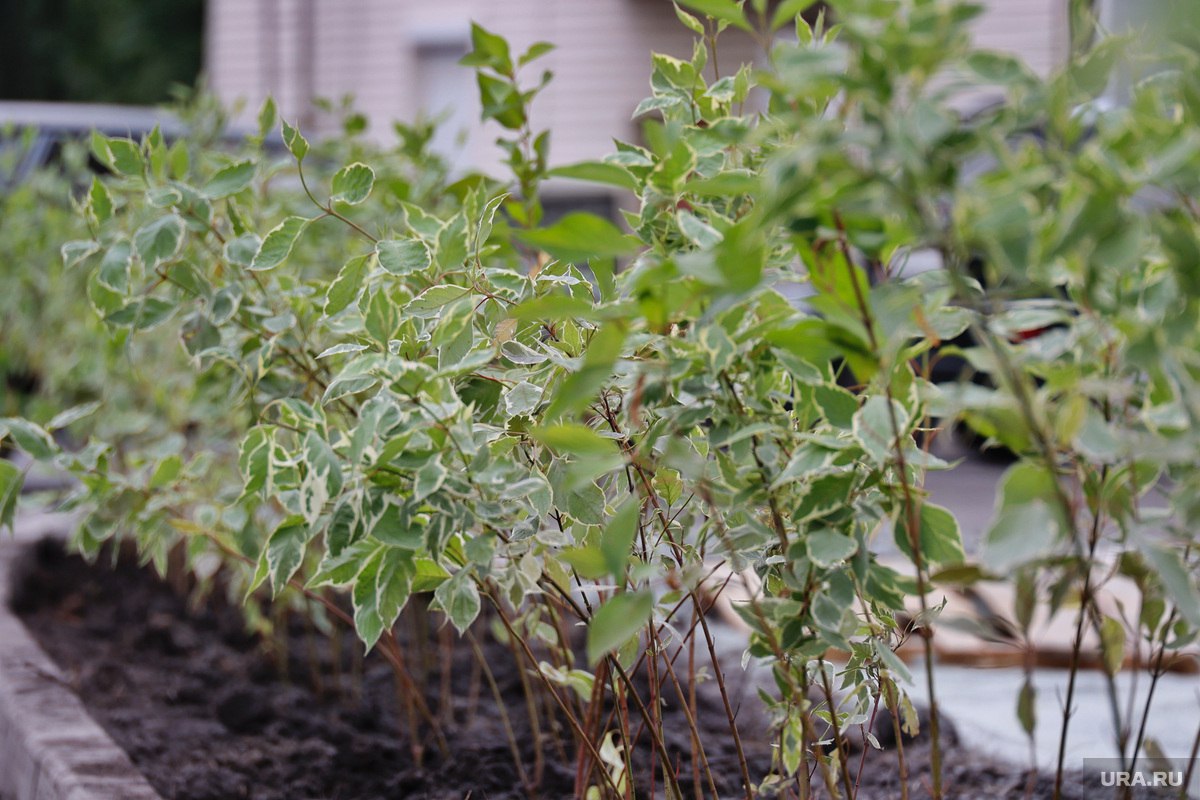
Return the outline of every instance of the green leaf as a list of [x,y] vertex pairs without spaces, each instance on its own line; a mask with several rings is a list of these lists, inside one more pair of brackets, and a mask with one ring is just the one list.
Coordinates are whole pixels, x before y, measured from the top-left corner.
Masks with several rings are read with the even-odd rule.
[[[820,384],[813,387],[814,400],[821,410],[823,416],[834,426],[843,429],[850,429],[854,424],[855,415],[859,408],[858,401],[854,394],[835,384]],[[890,420],[886,425],[890,430]]]
[[54,431],[66,428],[78,421],[93,415],[101,406],[99,400],[87,403],[81,404],[65,410],[54,416],[45,426],[47,431]]
[[103,285],[122,295],[127,293],[129,286],[133,251],[130,242],[126,240],[121,240],[114,243],[104,254],[97,272],[97,280]]
[[630,254],[636,251],[640,245],[637,239],[623,233],[612,223],[596,215],[584,212],[569,213],[549,228],[518,232],[518,238],[530,245],[545,251],[553,257],[581,264],[591,259],[613,258]]
[[990,83],[1005,84],[1033,81],[1037,79],[1020,60],[1010,55],[991,51],[977,51],[969,54],[966,60],[967,68],[980,78]]
[[419,523],[415,522],[407,506],[391,504],[385,509],[371,530],[372,537],[392,547],[415,551],[423,546],[423,528]]
[[389,295],[387,291],[381,289],[374,292],[368,304],[367,311],[364,321],[366,332],[372,336],[383,348],[387,348],[391,339],[400,323],[400,317],[399,310]]
[[542,516],[549,514],[552,508],[553,496],[550,484],[540,473],[535,472],[531,476],[507,485],[503,488],[502,496],[506,499],[516,499],[528,501],[536,513]]
[[533,43],[518,59],[518,66],[524,66],[547,54],[555,49],[555,45],[551,43],[543,41]]
[[681,209],[677,214],[677,218],[680,229],[692,244],[702,249],[712,248],[722,241],[723,235],[714,228],[690,212]]
[[551,294],[527,300],[509,309],[509,317],[520,321],[541,320],[590,319],[595,318],[593,303],[582,298],[560,294]]
[[243,496],[252,495],[267,486],[272,475],[271,451],[274,444],[271,429],[260,425],[251,428],[243,438],[239,448],[238,465],[244,481]]
[[1052,555],[1059,533],[1058,518],[1047,504],[1039,499],[1032,499],[1021,504],[1002,507],[985,535],[982,557],[983,564],[992,574],[1005,575],[1015,567]]
[[504,392],[505,411],[509,417],[525,415],[533,411],[541,401],[543,388],[522,380]]
[[301,516],[291,516],[282,521],[269,538],[265,551],[265,558],[273,597],[278,595],[296,573],[302,563],[306,546],[311,536],[310,528]]
[[442,270],[452,271],[462,266],[468,255],[467,251],[468,235],[465,214],[457,213],[438,230],[434,251],[435,261]]
[[340,462],[327,441],[316,431],[311,430],[305,435],[302,464],[306,470],[299,488],[300,506],[309,525],[313,525],[324,511],[328,502],[337,496],[343,486],[343,477]]
[[563,422],[531,430],[530,435],[539,442],[561,452],[579,456],[606,455],[614,455],[620,452],[615,440],[601,436],[589,427],[577,423]]
[[261,106],[257,117],[258,131],[258,135],[260,139],[265,139],[268,135],[275,124],[277,117],[277,108],[274,99],[268,96]]
[[438,491],[442,486],[448,474],[447,468],[442,464],[441,459],[435,457],[427,462],[417,473],[415,477],[412,497],[415,502],[421,501]]
[[1027,735],[1032,736],[1036,726],[1036,690],[1031,681],[1026,676],[1019,693],[1017,707],[1017,716],[1023,730]]
[[148,190],[146,194],[146,200],[148,205],[153,208],[164,209],[172,206],[182,204],[184,197],[182,192],[179,188],[172,186],[159,186]]
[[880,395],[873,395],[854,415],[853,429],[855,437],[862,446],[863,450],[878,465],[886,464],[891,457],[897,438],[897,427],[901,436],[908,428],[908,414],[900,404],[894,400],[890,401],[892,410],[895,415],[894,426],[892,415],[888,413],[888,399]]
[[435,601],[447,615],[460,634],[464,633],[479,614],[481,605],[478,590],[469,570],[463,568],[438,586],[434,593]]
[[549,170],[548,175],[552,177],[558,177],[584,181],[614,186],[632,192],[636,192],[638,188],[638,181],[629,170],[618,164],[596,161],[588,161],[559,167]]
[[12,531],[15,517],[16,505],[23,486],[24,472],[7,460],[0,459],[0,530],[7,526]]
[[624,344],[625,334],[623,326],[618,324],[608,324],[598,330],[590,339],[581,367],[567,377],[555,393],[545,414],[545,420],[552,421],[579,411],[592,402],[601,388],[612,379],[616,363]]
[[360,204],[367,199],[373,187],[375,179],[375,174],[372,168],[360,162],[356,162],[345,167],[337,172],[332,179],[332,193],[331,200],[352,205]]
[[807,550],[809,557],[814,563],[823,568],[829,568],[847,559],[857,551],[858,545],[855,539],[837,531],[826,528],[821,528],[810,533],[805,540]]
[[635,636],[649,621],[653,611],[654,601],[652,592],[644,591],[618,594],[599,607],[588,624],[586,649],[589,663],[594,666],[606,655],[621,648]]
[[632,548],[639,530],[640,502],[635,498],[630,498],[615,512],[605,527],[601,537],[600,548],[607,572],[619,581],[623,582],[627,563],[632,553]]
[[436,562],[427,558],[414,558],[415,572],[411,589],[413,593],[419,593],[433,591],[450,577],[449,573]]
[[111,195],[105,185],[98,176],[94,176],[88,196],[89,204],[98,221],[102,223],[106,221],[112,216],[113,208],[113,203]]
[[183,467],[182,459],[177,453],[165,458],[158,463],[147,484],[148,488],[152,490],[164,488],[174,482],[181,472]]
[[849,503],[849,497],[854,485],[853,474],[840,473],[819,476],[812,481],[793,514],[793,519],[798,522],[817,518],[827,515],[832,511],[846,507]]
[[135,300],[106,315],[103,319],[109,324],[120,327],[131,327],[137,330],[148,330],[166,321],[179,306],[165,300],[154,297],[147,297],[141,300]]
[[791,23],[806,9],[813,5],[812,0],[782,0],[775,9],[770,22],[770,28],[773,32]]
[[405,306],[405,310],[408,314],[422,318],[432,317],[443,307],[470,294],[471,290],[467,287],[451,285],[435,285],[426,289],[419,294]]
[[142,227],[134,234],[133,241],[142,262],[151,269],[175,256],[182,244],[184,229],[183,221],[177,215],[170,215],[153,221]]
[[761,280],[766,260],[766,249],[761,230],[753,225],[750,220],[744,219],[725,230],[723,239],[713,250],[716,262],[716,267],[722,278],[724,286],[735,292],[746,292],[756,287]]
[[224,246],[223,251],[225,258],[234,264],[246,267],[250,265],[261,244],[259,237],[252,233],[247,233],[232,239],[228,240]]
[[326,316],[332,316],[343,310],[355,300],[365,278],[369,271],[371,255],[355,257],[345,264],[329,287],[326,293],[324,312]]
[[591,546],[588,547],[575,547],[567,548],[561,552],[562,559],[581,577],[590,580],[598,580],[609,574],[605,558],[599,547]]
[[256,271],[270,270],[278,266],[285,261],[290,254],[298,238],[310,221],[306,217],[292,216],[287,218],[269,232],[261,244],[250,265],[249,269]]
[[[107,138],[100,136],[103,143],[103,153],[98,152],[101,161],[109,165],[116,171],[124,175],[131,176],[141,175],[145,165],[141,150],[138,144],[127,138]],[[93,139],[94,151],[96,141]]]
[[526,122],[525,104],[522,95],[513,82],[496,78],[482,71],[478,71],[476,75],[482,106],[482,120],[494,120],[502,126],[513,131],[519,130]]
[[247,160],[231,164],[219,170],[204,186],[200,192],[209,199],[220,199],[238,193],[250,185],[254,178],[256,171],[256,166],[255,162]]
[[91,240],[77,240],[64,243],[60,249],[60,253],[64,267],[71,268],[99,250],[98,244]]
[[367,345],[352,343],[341,343],[327,348],[316,356],[318,360],[341,354],[361,352],[369,349]]
[[298,129],[294,127],[285,121],[281,121],[281,130],[284,143],[287,148],[298,161],[302,161],[309,150],[309,145],[306,139],[301,134]]
[[1168,594],[1174,602],[1181,616],[1192,626],[1200,628],[1200,596],[1181,559],[1179,553],[1160,545],[1146,544],[1141,547],[1143,553],[1154,569]]
[[702,23],[694,16],[682,10],[679,6],[677,2],[673,2],[675,13],[678,19],[683,25],[696,34],[700,36],[705,36],[706,32]]
[[[930,567],[961,564],[965,559],[959,525],[952,513],[944,507],[928,502],[922,502],[919,513],[919,522],[920,530],[919,541],[923,565]],[[913,558],[910,535],[908,531],[907,515],[902,509],[895,527],[895,539],[898,549],[911,559]]]
[[411,552],[387,548],[383,553],[376,575],[376,611],[384,629],[390,629],[393,625],[406,604],[411,593],[415,567]]
[[1125,630],[1120,621],[1110,616],[1104,616],[1100,629],[1101,651],[1105,669],[1110,676],[1118,673],[1123,665],[1126,640]]
[[678,0],[681,4],[712,18],[718,21],[727,23],[748,32],[753,30],[747,19],[741,3],[730,0]]
[[385,625],[379,613],[378,602],[378,580],[386,548],[379,547],[368,556],[355,578],[351,593],[356,631],[368,651],[373,648],[384,631]]
[[427,269],[431,263],[431,257],[427,246],[422,241],[414,239],[386,240],[378,242],[376,251],[380,265],[388,273],[399,276],[404,276]]
[[19,448],[36,460],[46,460],[60,453],[58,446],[48,432],[38,425],[22,418],[10,417],[0,420],[0,438],[6,433]]
[[1056,503],[1057,496],[1055,476],[1043,466],[1027,462],[1017,462],[1005,471],[998,489],[997,506],[1002,507],[1015,506],[1028,503],[1033,500],[1041,500],[1047,504]]
[[461,59],[459,63],[465,66],[488,67],[501,74],[507,75],[513,72],[513,65],[511,59],[509,45],[504,38],[488,31],[476,23],[471,24],[471,38],[473,49],[471,53]]

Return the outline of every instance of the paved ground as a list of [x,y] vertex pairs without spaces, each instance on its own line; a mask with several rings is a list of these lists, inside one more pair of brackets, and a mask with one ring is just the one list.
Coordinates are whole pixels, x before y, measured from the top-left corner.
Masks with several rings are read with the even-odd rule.
[[[941,709],[953,719],[964,742],[999,757],[1022,765],[1029,762],[1028,740],[1016,721],[1016,699],[1023,678],[1020,668],[979,669],[941,664],[936,669],[938,698]],[[1195,675],[1168,674],[1162,677],[1156,690],[1146,735],[1157,740],[1163,752],[1170,757],[1187,757],[1200,724],[1200,682]],[[1073,716],[1069,728],[1067,757],[1077,768],[1082,758],[1115,758],[1113,726],[1103,675],[1096,671],[1081,671],[1077,681]],[[1044,769],[1054,767],[1062,722],[1062,701],[1065,696],[1068,674],[1066,670],[1040,669],[1035,672],[1037,764]],[[926,701],[921,664],[911,664],[918,685],[910,687],[914,698]],[[1139,678],[1135,706],[1143,709],[1149,682],[1144,675]],[[1120,675],[1121,702],[1128,702],[1129,675]]]
[[[1015,702],[1023,678],[1020,668],[981,669],[954,665],[940,665],[937,670],[939,701],[944,711],[954,720],[964,741],[1007,760],[1025,764],[1029,763],[1029,744],[1016,719]],[[943,457],[964,457],[964,461],[952,471],[929,473],[927,483],[932,501],[948,507],[959,519],[967,552],[976,552],[993,514],[997,482],[1009,464],[961,449],[943,453]],[[1157,739],[1164,754],[1183,759],[1190,751],[1200,723],[1200,679],[1196,675],[1164,675],[1156,690],[1147,736]],[[1068,760],[1077,763],[1083,758],[1108,758],[1114,755],[1112,718],[1102,673],[1084,670],[1077,681],[1075,710],[1068,739]],[[1038,692],[1036,740],[1038,766],[1052,769],[1056,757],[1068,672],[1057,669],[1038,669],[1035,681]],[[1143,707],[1149,680],[1143,674],[1136,688],[1136,707]],[[1127,703],[1130,689],[1129,675],[1122,675],[1120,685],[1122,703]],[[924,685],[912,687],[914,697],[925,699]],[[914,664],[913,676],[920,676],[920,664]]]

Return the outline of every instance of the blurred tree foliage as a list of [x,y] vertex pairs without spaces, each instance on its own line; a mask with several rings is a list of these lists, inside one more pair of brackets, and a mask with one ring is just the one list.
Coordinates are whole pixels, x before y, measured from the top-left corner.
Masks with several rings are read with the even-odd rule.
[[0,98],[151,104],[167,100],[172,83],[194,84],[200,70],[204,11],[203,0],[0,0]]

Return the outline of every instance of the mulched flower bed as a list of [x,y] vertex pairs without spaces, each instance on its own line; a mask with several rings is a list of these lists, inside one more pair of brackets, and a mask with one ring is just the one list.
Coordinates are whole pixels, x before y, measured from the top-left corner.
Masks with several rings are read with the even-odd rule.
[[[401,645],[430,710],[440,721],[448,749],[442,753],[423,724],[424,741],[413,742],[407,734],[392,670],[380,657],[355,658],[356,643],[346,631],[336,644],[295,618],[271,648],[247,633],[241,613],[215,594],[199,607],[128,557],[91,566],[48,540],[29,550],[12,604],[96,718],[167,800],[272,800],[406,798],[496,800],[529,796],[516,770],[502,717],[470,647],[455,635],[421,630],[401,619]],[[951,745],[946,755],[945,782],[950,798],[1027,798],[1028,774]],[[478,639],[502,697],[529,776],[535,771],[533,737],[513,651],[486,634]],[[706,748],[722,797],[740,797],[737,764],[720,704],[701,696],[701,724],[707,731]],[[550,730],[543,718],[544,759],[538,797],[567,798],[574,793],[575,769],[568,729]],[[857,796],[862,800],[899,797],[893,752],[869,752]],[[770,764],[770,745],[749,710],[758,701],[750,694],[738,716],[747,720],[747,753],[754,775],[763,775]],[[681,716],[668,743],[686,797],[695,797],[688,757],[688,736]],[[928,746],[919,740],[906,743],[914,799],[928,795]],[[1035,776],[1032,797],[1050,797],[1052,783],[1047,776]],[[664,714],[679,714],[668,703]]]

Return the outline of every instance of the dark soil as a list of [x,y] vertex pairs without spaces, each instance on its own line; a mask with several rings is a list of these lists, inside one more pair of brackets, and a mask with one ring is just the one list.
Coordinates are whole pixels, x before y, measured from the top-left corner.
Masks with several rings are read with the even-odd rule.
[[[416,631],[429,614],[411,614],[399,624],[403,653],[432,713],[440,717],[449,751],[440,753],[427,724],[417,723],[419,742],[408,733],[391,667],[375,654],[359,662],[349,633],[340,635],[340,647],[296,618],[270,648],[247,632],[242,615],[215,593],[200,607],[129,559],[120,559],[114,569],[91,566],[45,541],[30,552],[12,604],[44,648],[58,662],[93,715],[167,800],[279,800],[397,798],[497,800],[530,796],[516,771],[501,714],[466,642],[444,631]],[[1028,775],[949,745],[945,770],[948,798],[1025,798]],[[480,643],[504,700],[528,775],[534,775],[534,750],[517,661],[509,647],[481,634]],[[741,797],[737,763],[719,698],[706,692],[699,703],[705,746],[722,797]],[[574,794],[575,768],[570,730],[555,731],[547,713],[540,714],[545,756],[538,797],[567,798]],[[899,797],[894,749],[885,742],[886,752],[869,752],[858,797],[863,800]],[[666,703],[667,744],[687,798],[693,797],[687,727],[679,709]],[[747,722],[747,755],[756,781],[769,769],[771,748],[747,710],[758,701],[750,694],[738,716]],[[928,745],[920,740],[905,743],[914,798],[928,797]],[[1050,797],[1052,781],[1038,775],[1032,797]]]

